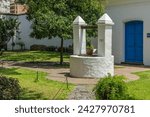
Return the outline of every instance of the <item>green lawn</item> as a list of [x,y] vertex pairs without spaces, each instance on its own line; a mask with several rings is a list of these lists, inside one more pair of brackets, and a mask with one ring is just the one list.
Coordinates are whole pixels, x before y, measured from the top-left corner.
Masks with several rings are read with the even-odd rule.
[[[60,53],[58,52],[40,51],[25,51],[23,52],[4,52],[4,53],[1,57],[0,55],[0,60],[16,61],[29,62],[39,61],[42,62],[59,62],[60,58]],[[69,62],[69,54],[65,53],[64,54],[64,62]]]
[[132,95],[136,98],[134,99],[143,100],[150,100],[150,71],[144,71],[146,72],[141,72],[133,73],[139,76],[141,78],[138,80],[127,83],[129,90],[130,95]]
[[[37,82],[36,80],[37,76],[37,72],[32,70],[23,69],[17,68],[0,68],[0,75],[3,75],[11,77],[18,79],[23,90],[21,94],[20,99],[31,100],[38,100],[45,99],[43,100],[52,99],[66,99],[69,93],[70,93],[74,86],[70,84],[69,85],[69,89],[67,89],[67,87],[65,83],[63,83],[55,81],[48,80],[46,79],[47,73],[41,72],[40,71],[38,76],[39,80]],[[56,97],[57,92],[59,92],[57,96]]]

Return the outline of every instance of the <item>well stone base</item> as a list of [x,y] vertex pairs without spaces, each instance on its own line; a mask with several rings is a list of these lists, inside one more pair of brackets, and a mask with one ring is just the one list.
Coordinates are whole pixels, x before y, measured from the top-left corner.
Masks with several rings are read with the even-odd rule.
[[104,77],[108,75],[108,73],[112,75],[113,77],[114,73],[114,56],[106,57],[93,57],[83,56],[71,55],[70,60],[70,75],[74,77],[78,77],[91,78],[100,78]]

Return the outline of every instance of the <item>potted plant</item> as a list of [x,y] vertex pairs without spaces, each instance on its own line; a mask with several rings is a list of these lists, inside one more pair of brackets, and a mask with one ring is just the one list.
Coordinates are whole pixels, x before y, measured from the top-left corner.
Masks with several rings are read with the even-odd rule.
[[92,46],[87,46],[86,49],[86,54],[91,56],[92,54],[93,56],[93,51],[94,47],[91,45]]
[[92,54],[93,56],[93,52],[94,48],[92,44],[91,45],[91,40],[89,39],[87,40],[86,49],[86,54],[91,56]]

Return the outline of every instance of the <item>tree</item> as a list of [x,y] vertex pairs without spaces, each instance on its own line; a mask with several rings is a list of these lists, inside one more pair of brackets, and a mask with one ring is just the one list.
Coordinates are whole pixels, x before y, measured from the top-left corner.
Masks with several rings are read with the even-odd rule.
[[[11,18],[5,19],[7,18],[4,18],[0,19],[0,47],[2,47],[3,46],[9,42],[12,37],[13,39],[13,37],[15,34],[15,32],[18,28],[20,23],[16,20],[18,19]],[[1,51],[1,48],[0,49]]]
[[[50,39],[57,36],[61,38],[61,45],[60,60],[60,64],[64,63],[63,62],[63,43],[64,39],[71,39],[72,37],[73,30],[72,29],[72,23],[75,18],[79,15],[85,19],[88,24],[95,24],[95,23],[100,16],[102,15],[103,11],[103,6],[101,2],[102,0],[27,0],[26,3],[28,6],[28,13],[27,19],[30,21],[32,21],[32,28],[33,30],[30,36],[39,39],[45,38],[47,37]],[[20,0],[23,1],[25,0]]]

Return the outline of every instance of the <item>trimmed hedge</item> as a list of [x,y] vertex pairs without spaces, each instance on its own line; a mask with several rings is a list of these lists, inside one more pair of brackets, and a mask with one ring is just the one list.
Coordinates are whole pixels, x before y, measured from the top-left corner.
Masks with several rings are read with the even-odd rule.
[[21,91],[21,86],[20,88],[19,81],[16,79],[12,78],[8,78],[4,76],[0,76],[0,100],[14,100],[19,99],[19,95]]
[[37,50],[42,51],[47,51],[48,47],[44,45],[35,45],[37,44],[33,45],[30,47],[30,50],[35,51],[39,51]]

